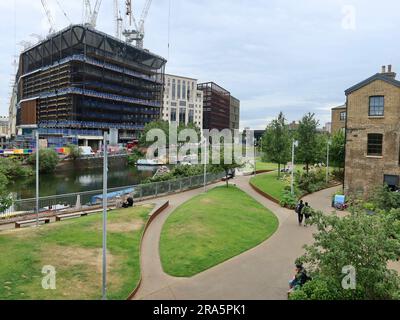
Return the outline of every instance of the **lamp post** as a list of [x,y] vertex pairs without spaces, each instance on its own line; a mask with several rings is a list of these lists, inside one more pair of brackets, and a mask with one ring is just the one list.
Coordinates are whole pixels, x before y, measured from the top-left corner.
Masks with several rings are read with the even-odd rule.
[[36,200],[36,225],[38,228],[39,224],[39,169],[40,171],[39,162],[39,149],[40,151],[39,142],[39,129],[37,129],[35,133],[36,147],[36,170],[35,168],[36,174]]
[[108,139],[108,134],[104,132],[103,146],[104,150],[103,173],[103,244],[103,248],[102,256],[103,254],[102,265],[102,299],[107,301],[107,242],[107,215],[108,203],[107,194],[108,184],[107,186],[108,178],[108,145],[107,147]]
[[292,164],[291,181],[291,193],[294,197],[294,179],[295,163],[295,148],[298,147],[298,141],[297,141],[293,139],[292,146]]
[[326,178],[326,184],[330,183],[329,182],[329,168],[330,160],[329,162],[330,154],[330,147],[332,143],[333,142],[329,139],[327,142],[327,161]]
[[256,177],[257,173],[256,165],[257,161],[256,148],[257,143],[255,139],[253,144],[254,156],[254,177]]
[[204,193],[206,193],[207,189],[207,156],[208,158],[207,151],[207,139],[208,138],[204,137]]

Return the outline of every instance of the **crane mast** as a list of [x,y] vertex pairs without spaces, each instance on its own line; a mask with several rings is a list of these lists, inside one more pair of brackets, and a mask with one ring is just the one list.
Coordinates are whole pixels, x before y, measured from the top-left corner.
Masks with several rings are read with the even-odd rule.
[[144,25],[149,12],[152,0],[147,0],[140,18],[139,24],[137,24],[136,20],[133,13],[132,4],[132,0],[125,0],[126,8],[126,27],[123,33],[126,39],[127,43],[131,44],[135,41],[136,46],[143,49],[143,42],[145,35]]
[[45,0],[41,0],[42,5],[46,14],[48,21],[50,25],[50,29],[49,32],[50,34],[55,32],[56,30],[55,23],[52,16],[47,4],[47,1]]
[[115,27],[116,25],[115,33],[116,39],[117,37],[120,41],[122,38],[122,27],[123,19],[122,19],[120,10],[119,5],[119,0],[114,0],[114,9]]

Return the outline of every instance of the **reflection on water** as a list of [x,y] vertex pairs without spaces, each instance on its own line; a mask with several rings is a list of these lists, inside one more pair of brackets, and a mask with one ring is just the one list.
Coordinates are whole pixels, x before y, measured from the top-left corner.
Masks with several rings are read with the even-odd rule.
[[[62,172],[49,175],[40,175],[40,197],[88,191],[97,190],[102,190],[103,186],[103,168],[96,169],[74,170],[66,172]],[[131,186],[139,184],[145,179],[154,175],[156,168],[152,167],[142,167],[138,168],[126,167],[120,168],[110,168],[108,175],[108,188]],[[34,177],[24,181],[18,181],[9,188],[16,196],[16,199],[35,198],[35,181]]]

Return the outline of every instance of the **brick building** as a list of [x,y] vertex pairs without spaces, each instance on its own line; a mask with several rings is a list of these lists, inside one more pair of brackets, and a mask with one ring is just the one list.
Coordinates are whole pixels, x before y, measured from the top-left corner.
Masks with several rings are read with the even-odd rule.
[[339,131],[341,130],[345,130],[346,122],[347,110],[346,105],[342,105],[332,109],[332,116],[331,129],[331,133],[334,134]]
[[346,134],[345,191],[349,193],[360,192],[367,194],[375,187],[386,183],[394,189],[399,187],[400,167],[400,81],[396,80],[396,74],[392,71],[392,67],[388,65],[388,70],[382,66],[382,71],[346,90],[347,103]]
[[207,83],[203,83],[198,85],[198,90],[202,91],[204,95],[203,106],[203,129],[208,129],[210,130],[215,129],[222,130],[230,128],[231,100],[231,96],[229,92],[223,88],[212,82]]

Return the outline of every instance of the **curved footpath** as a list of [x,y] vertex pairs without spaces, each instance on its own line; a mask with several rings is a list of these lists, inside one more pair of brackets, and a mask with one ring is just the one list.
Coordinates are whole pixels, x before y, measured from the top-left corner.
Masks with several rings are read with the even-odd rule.
[[[170,207],[153,221],[143,239],[141,263],[142,271],[142,284],[134,299],[163,300],[211,300],[268,300],[280,300],[287,299],[288,281],[294,275],[294,260],[303,254],[303,245],[312,243],[313,228],[298,227],[297,216],[294,212],[283,208],[255,192],[249,184],[250,177],[237,177],[234,182],[238,187],[269,209],[278,217],[280,225],[276,233],[261,245],[191,278],[174,278],[164,273],[161,265],[159,251],[159,244],[162,228],[169,215],[181,204],[203,191],[197,190],[169,197]],[[304,199],[313,207],[329,212],[333,210],[328,210],[331,196],[339,187],[335,187],[309,196]]]

